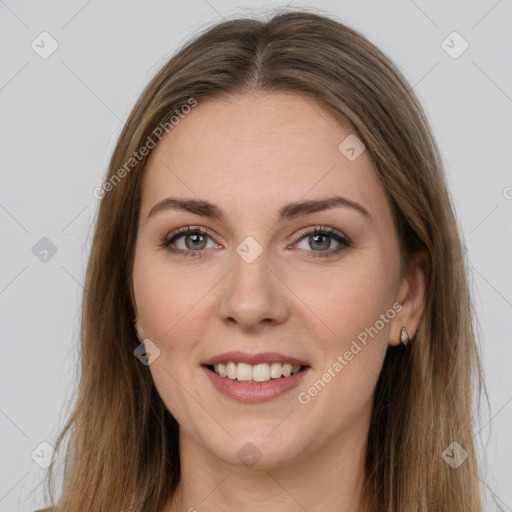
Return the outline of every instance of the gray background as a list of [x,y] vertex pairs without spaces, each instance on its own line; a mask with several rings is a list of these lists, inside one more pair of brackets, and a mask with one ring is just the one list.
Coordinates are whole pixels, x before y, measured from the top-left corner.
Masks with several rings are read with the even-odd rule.
[[[97,202],[91,191],[100,184],[123,122],[146,83],[175,50],[201,28],[220,19],[259,13],[262,9],[286,4],[219,0],[159,1],[142,2],[85,0],[64,2],[0,0],[0,55],[1,163],[0,216],[2,237],[0,291],[2,347],[0,362],[0,511],[31,511],[44,504],[41,483],[45,471],[30,456],[44,453],[44,441],[51,443],[66,417],[65,401],[76,390],[76,348],[83,277]],[[511,139],[512,83],[510,51],[512,47],[512,0],[485,0],[468,2],[412,0],[374,1],[324,1],[314,3],[315,8],[325,10],[364,34],[397,63],[424,105],[445,161],[449,184],[471,263],[471,283],[476,303],[491,410],[484,409],[476,438],[487,459],[486,485],[508,512],[512,510],[512,437],[511,317],[512,309],[511,231],[512,207]],[[441,43],[455,30],[469,43],[467,51],[452,59]],[[38,36],[45,31],[58,42],[58,49],[45,60],[30,46],[34,40],[39,52],[51,49],[49,36]],[[44,236],[51,240],[58,252],[44,254]],[[461,42],[454,40],[452,52],[462,49]],[[313,6],[293,1],[290,7]]]

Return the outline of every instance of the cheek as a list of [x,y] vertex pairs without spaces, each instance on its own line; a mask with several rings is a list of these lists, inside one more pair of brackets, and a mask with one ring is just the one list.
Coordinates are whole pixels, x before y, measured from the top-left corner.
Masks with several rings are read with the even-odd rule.
[[201,312],[201,298],[212,285],[206,279],[197,279],[189,275],[189,271],[179,266],[166,264],[165,257],[152,255],[143,250],[136,257],[133,270],[134,288],[140,320],[145,336],[168,348],[173,340],[182,339],[176,335],[186,327],[189,339],[193,334],[195,323],[190,322],[190,317]]
[[[302,286],[298,293],[321,320],[317,334],[314,338],[315,348],[320,356],[321,363],[306,385],[300,389],[306,393],[300,403],[316,402],[319,410],[328,415],[334,425],[347,421],[360,411],[372,396],[388,346],[390,323],[395,314],[393,303],[393,272],[384,270],[385,264],[377,259],[366,258],[361,264],[353,264],[349,270],[337,273],[333,272],[315,281],[315,286]],[[332,406],[340,403],[340,407]]]
[[[370,340],[386,340],[389,329],[389,322],[378,321],[392,308],[393,294],[392,272],[385,271],[382,261],[361,258],[360,263],[348,266],[341,271],[329,271],[311,278],[298,280],[294,290],[312,313],[308,315],[319,327],[317,341],[322,352],[329,355],[341,353],[347,350],[353,340],[358,339],[364,341],[366,334]],[[373,329],[377,323],[377,335]],[[368,334],[369,330],[373,334],[372,338]]]
[[182,267],[168,265],[161,255],[156,256],[143,248],[136,256],[133,271],[134,289],[141,326],[145,337],[155,343],[161,352],[149,368],[156,388],[167,408],[180,423],[188,424],[188,417],[203,414],[191,399],[188,393],[197,394],[193,388],[199,368],[199,358],[197,366],[193,364],[198,341],[202,339],[202,331],[204,327],[198,319],[202,306],[200,299],[205,294],[208,283],[190,277]]

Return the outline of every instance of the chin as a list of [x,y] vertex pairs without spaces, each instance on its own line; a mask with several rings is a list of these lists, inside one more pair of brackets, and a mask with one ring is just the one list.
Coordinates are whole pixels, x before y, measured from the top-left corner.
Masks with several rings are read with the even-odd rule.
[[297,456],[301,449],[298,445],[298,440],[291,436],[286,431],[281,435],[276,435],[270,438],[268,434],[271,430],[268,430],[260,435],[255,434],[249,435],[238,435],[232,434],[233,438],[227,443],[220,445],[208,446],[209,451],[217,458],[230,465],[241,467],[266,469],[275,468],[287,465],[293,459]]

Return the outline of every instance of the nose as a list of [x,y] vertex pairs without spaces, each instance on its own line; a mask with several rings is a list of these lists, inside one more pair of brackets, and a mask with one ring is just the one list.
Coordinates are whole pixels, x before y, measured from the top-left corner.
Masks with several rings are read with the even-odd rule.
[[249,263],[235,252],[233,254],[233,267],[222,282],[221,299],[218,304],[218,313],[223,321],[237,324],[245,330],[257,330],[267,325],[280,324],[285,321],[289,313],[289,291],[278,272],[273,268],[265,250],[253,261]]

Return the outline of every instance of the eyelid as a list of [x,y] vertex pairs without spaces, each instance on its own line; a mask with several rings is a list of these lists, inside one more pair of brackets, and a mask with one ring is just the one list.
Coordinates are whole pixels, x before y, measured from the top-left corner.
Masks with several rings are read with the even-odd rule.
[[[201,226],[193,225],[187,225],[173,230],[168,234],[164,237],[158,245],[169,245],[177,239],[185,236],[188,234],[199,234],[207,236],[211,239],[218,245],[215,241],[211,231],[207,228]],[[195,252],[202,252],[200,251],[192,251]]]
[[316,225],[314,226],[310,226],[302,229],[295,235],[299,238],[293,245],[300,243],[304,239],[309,236],[314,236],[318,234],[326,235],[333,239],[338,243],[337,247],[324,251],[303,250],[308,254],[304,255],[309,258],[324,258],[328,259],[336,256],[344,250],[352,246],[352,242],[350,238],[342,232],[337,229],[326,226],[320,226]]
[[212,232],[207,228],[197,225],[186,225],[173,230],[165,236],[165,239],[170,240],[176,237],[181,235],[186,234],[198,233],[207,235],[212,238]]
[[295,235],[295,237],[299,236],[301,240],[305,236],[310,235],[315,233],[313,232],[320,232],[329,234],[336,235],[341,238],[345,239],[350,242],[350,238],[341,231],[337,229],[328,226],[320,225],[313,225],[300,229]]
[[[342,232],[334,228],[321,225],[313,225],[300,229],[294,236],[297,240],[290,245],[294,245],[300,242],[308,236],[313,236],[317,234],[327,235],[335,239],[339,245],[337,248],[324,251],[302,250],[308,252],[308,257],[327,257],[334,256],[344,249],[350,247],[352,243],[350,238]],[[164,237],[158,245],[163,247],[172,253],[184,256],[202,256],[207,249],[198,250],[198,251],[178,249],[171,249],[170,246],[175,240],[183,237],[189,234],[198,234],[205,235],[218,245],[213,238],[209,229],[195,225],[187,225],[176,229]]]
[[[301,229],[293,235],[296,239],[298,236],[301,240],[305,236],[309,235],[316,231],[321,232],[325,232],[331,234],[335,234],[344,239],[350,242],[350,238],[341,231],[328,226],[314,224]],[[187,234],[191,232],[198,232],[207,235],[213,239],[212,233],[209,229],[198,225],[186,225],[171,231],[164,239],[171,240],[181,234]]]

